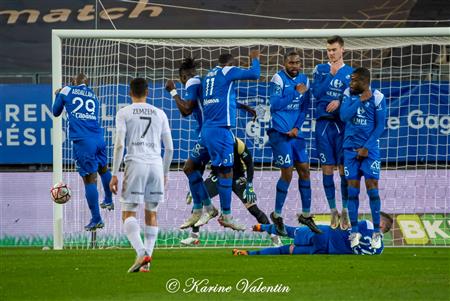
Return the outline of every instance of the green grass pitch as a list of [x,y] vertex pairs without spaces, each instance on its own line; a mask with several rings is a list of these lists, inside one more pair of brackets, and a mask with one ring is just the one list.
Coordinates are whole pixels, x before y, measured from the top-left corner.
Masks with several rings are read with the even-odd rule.
[[[134,253],[131,249],[111,250],[80,250],[46,251],[38,249],[14,248],[2,248],[0,259],[0,300],[202,300],[392,300],[450,300],[450,248],[386,248],[382,256],[331,256],[327,255],[305,256],[271,256],[235,257],[231,255],[231,249],[182,249],[156,250],[151,273],[126,274],[127,270],[134,260]],[[169,293],[166,288],[167,281],[174,278],[180,281],[180,289],[175,293]],[[199,282],[193,286],[185,283],[191,278]],[[244,292],[246,281],[255,282]],[[222,292],[202,292],[207,289],[214,290],[222,290]],[[278,284],[278,292],[263,292],[262,290],[277,290]]]

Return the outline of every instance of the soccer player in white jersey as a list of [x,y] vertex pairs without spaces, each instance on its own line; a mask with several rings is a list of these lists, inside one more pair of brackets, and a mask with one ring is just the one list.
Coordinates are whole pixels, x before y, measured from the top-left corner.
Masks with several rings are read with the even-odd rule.
[[[124,159],[125,165],[125,170],[121,196],[122,216],[125,232],[137,255],[135,263],[129,268],[128,272],[144,272],[149,271],[152,255],[158,232],[157,219],[157,210],[159,203],[164,201],[164,187],[167,182],[168,173],[173,154],[173,144],[167,116],[163,111],[145,102],[148,95],[148,84],[144,78],[136,78],[130,82],[130,93],[132,104],[119,110],[116,116],[116,138],[114,147],[113,174],[110,184],[111,191],[116,194],[118,190],[118,172],[126,146],[127,152]],[[144,240],[143,242],[140,235],[140,227],[136,217],[137,207],[144,201],[145,205],[145,217]],[[164,146],[164,159],[161,158],[161,140]]]

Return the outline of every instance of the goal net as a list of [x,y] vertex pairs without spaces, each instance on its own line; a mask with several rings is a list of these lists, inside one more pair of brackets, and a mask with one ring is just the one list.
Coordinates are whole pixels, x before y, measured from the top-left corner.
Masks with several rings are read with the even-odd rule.
[[[164,110],[169,118],[175,149],[165,202],[160,205],[158,213],[159,235],[156,247],[178,247],[189,232],[178,228],[190,214],[192,207],[184,202],[189,184],[181,169],[196,139],[194,129],[196,125],[193,118],[182,118],[174,102],[164,88],[165,82],[170,79],[178,80],[178,68],[184,57],[194,57],[199,65],[198,72],[200,76],[215,66],[220,53],[229,52],[235,56],[239,66],[248,67],[250,49],[259,49],[261,53],[261,78],[257,81],[237,81],[238,101],[255,108],[258,118],[254,121],[246,112],[238,111],[237,127],[231,130],[251,149],[255,163],[254,185],[258,206],[268,215],[273,211],[279,170],[274,167],[266,132],[270,120],[268,86],[271,77],[283,67],[283,53],[294,49],[300,53],[303,72],[311,79],[314,66],[327,61],[326,37],[340,33],[345,39],[345,62],[353,67],[362,66],[371,69],[373,86],[386,95],[388,111],[386,129],[380,141],[382,161],[380,188],[382,210],[395,216],[395,229],[385,237],[385,245],[446,245],[450,244],[449,215],[450,194],[449,181],[450,132],[449,63],[450,36],[444,29],[403,29],[287,31],[157,31],[53,31],[53,89],[66,85],[75,74],[83,72],[89,76],[90,85],[98,96],[101,106],[101,122],[104,129],[110,165],[112,160],[114,135],[114,117],[119,108],[130,103],[128,87],[130,80],[136,77],[145,77],[149,83],[148,102]],[[55,247],[88,248],[91,238],[82,227],[89,222],[90,214],[84,195],[84,186],[74,166],[71,142],[62,138],[67,128],[66,120],[55,120],[54,134],[54,181],[61,179],[72,187],[72,200],[63,206],[55,205],[54,214]],[[315,214],[317,223],[329,223],[329,210],[323,189],[320,168],[315,148],[313,100],[310,112],[303,127],[310,153],[312,197],[311,212]],[[239,233],[222,228],[216,220],[212,220],[200,230],[201,246],[257,246],[270,245],[269,236],[249,231]],[[115,197],[116,211],[101,211],[106,227],[97,232],[97,245],[101,247],[128,246],[128,242],[123,233],[119,200]],[[297,225],[295,214],[301,202],[294,174],[283,213],[287,225]],[[233,194],[232,214],[249,228],[257,222]],[[360,198],[360,218],[371,218],[368,198],[362,186]],[[340,185],[336,185],[337,208],[341,210]],[[104,196],[100,180],[98,186],[101,202]],[[219,202],[217,197],[212,201],[218,208]],[[180,94],[183,88],[178,82],[177,87]],[[335,176],[336,184],[340,181],[337,171]],[[143,215],[138,213],[139,220],[143,223]]]

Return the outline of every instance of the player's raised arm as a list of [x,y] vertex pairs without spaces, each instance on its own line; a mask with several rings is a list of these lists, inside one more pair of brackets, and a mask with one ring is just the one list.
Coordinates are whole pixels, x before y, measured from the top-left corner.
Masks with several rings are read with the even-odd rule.
[[350,94],[350,88],[348,88],[344,93],[343,101],[341,106],[340,113],[340,117],[343,122],[349,122],[356,114],[360,103],[361,102],[352,100],[352,98]]
[[375,90],[374,94],[376,110],[375,119],[375,127],[370,136],[366,142],[363,147],[367,149],[372,148],[385,130],[386,112],[386,103],[385,98],[383,94],[377,90]]
[[307,84],[306,86],[304,85],[307,90],[303,93],[303,101],[300,107],[300,113],[298,118],[296,122],[295,123],[295,128],[298,128],[296,129],[301,130],[301,128],[306,118],[307,113],[311,103],[310,100],[310,94],[309,83],[309,79],[307,80]]
[[229,80],[255,80],[259,79],[260,75],[260,65],[259,56],[260,54],[258,50],[252,50],[250,54],[251,64],[250,68],[246,69],[232,66],[234,62],[234,58],[229,53],[228,56],[224,55],[219,58],[219,63],[223,64],[224,61],[227,60],[224,64],[229,66],[231,68],[224,76]]
[[183,84],[185,88],[185,92],[183,97],[179,96],[176,89],[175,83],[171,80],[167,81],[165,89],[169,92],[174,99],[179,110],[183,117],[191,115],[195,110],[195,108],[199,106],[198,102],[201,95],[201,78],[197,74],[196,69],[197,65],[194,58],[188,57],[184,59],[179,68],[179,81]]
[[55,117],[56,117],[60,116],[64,108],[64,97],[67,96],[70,91],[71,88],[67,86],[62,89],[58,89],[55,91],[56,97],[55,101],[52,107],[52,112]]

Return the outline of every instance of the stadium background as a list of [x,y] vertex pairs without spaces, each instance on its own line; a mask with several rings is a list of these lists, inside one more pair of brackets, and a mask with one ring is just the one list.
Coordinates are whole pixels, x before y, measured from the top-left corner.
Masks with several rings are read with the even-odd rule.
[[[0,35],[0,103],[1,136],[0,157],[0,198],[1,202],[0,245],[48,245],[51,239],[51,205],[47,196],[47,187],[51,187],[51,143],[50,137],[51,119],[49,113],[51,106],[51,54],[50,33],[52,28],[71,29],[112,29],[112,24],[104,17],[97,1],[7,1],[0,4],[0,23],[2,27]],[[432,21],[446,19],[450,14],[450,4],[446,1],[345,1],[333,2],[323,0],[319,1],[304,1],[300,4],[295,1],[238,1],[211,1],[199,3],[195,1],[168,1],[160,5],[129,1],[103,1],[105,8],[109,9],[116,27],[120,29],[206,29],[319,28],[357,28],[449,26],[449,22]],[[449,196],[447,170],[441,170],[436,173],[435,186],[427,188],[435,191],[437,203],[429,204],[425,198],[421,198],[413,187],[422,187],[420,172],[413,181],[405,181],[406,189],[399,193],[386,182],[388,193],[385,200],[388,209],[391,203],[402,207],[405,212],[414,212],[415,208],[408,209],[410,198],[421,199],[420,208],[425,215],[413,215],[399,216],[414,224],[410,237],[405,237],[401,244],[449,244],[448,216]],[[447,106],[440,110],[439,123],[443,125],[435,129],[437,140],[433,143],[427,141],[428,130],[425,126],[407,127],[404,132],[388,133],[385,137],[404,137],[400,144],[408,147],[392,150],[399,163],[412,161],[417,163],[442,162],[448,167],[449,153],[449,114],[447,97]],[[437,94],[448,95],[448,69],[440,71],[443,78],[429,78],[444,84],[430,85],[426,84],[415,86],[418,92],[389,89],[384,91],[393,103],[403,101],[397,94],[407,95],[425,116],[434,116],[438,113],[436,105],[420,107],[420,95],[427,89],[438,89]],[[34,199],[24,200],[15,188],[19,185],[31,190]],[[186,152],[176,152],[174,161],[183,161],[186,157]],[[180,191],[169,197],[182,201],[185,193]],[[437,221],[441,221],[439,231],[429,226]],[[401,115],[406,117],[413,108],[405,108]],[[260,150],[267,153],[256,157],[267,158],[269,149]],[[320,21],[299,20],[304,16]],[[322,212],[326,206],[322,204],[316,211]],[[186,7],[195,7],[208,10],[191,10]],[[93,13],[97,7],[99,11],[97,19]],[[427,20],[432,22],[420,23],[413,20]],[[387,146],[390,142],[385,138],[382,142]],[[312,153],[312,164],[317,157]],[[436,155],[423,157],[422,153]],[[366,203],[361,210],[368,210]],[[256,138],[248,143],[259,142]],[[434,148],[424,150],[424,146]],[[253,95],[240,95],[246,98]],[[252,104],[259,105],[256,99]],[[181,180],[183,175],[176,175]],[[275,19],[266,16],[280,17]]]

